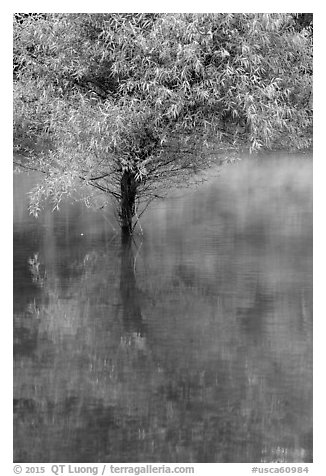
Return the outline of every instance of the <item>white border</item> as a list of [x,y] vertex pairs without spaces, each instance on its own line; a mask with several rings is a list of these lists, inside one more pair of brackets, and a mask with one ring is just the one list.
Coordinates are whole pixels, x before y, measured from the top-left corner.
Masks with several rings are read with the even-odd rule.
[[[326,85],[324,67],[325,48],[326,12],[321,2],[307,2],[299,1],[293,2],[275,1],[268,4],[256,1],[246,2],[232,1],[216,3],[204,1],[196,2],[167,0],[159,4],[152,1],[134,2],[119,1],[116,5],[108,2],[78,2],[58,1],[50,5],[40,1],[15,1],[1,10],[1,58],[3,67],[1,73],[2,86],[1,129],[1,136],[5,143],[2,166],[1,202],[3,215],[1,231],[2,266],[2,279],[3,307],[2,318],[4,322],[1,346],[1,356],[3,384],[1,395],[1,423],[2,435],[0,449],[0,472],[5,475],[13,474],[12,453],[12,298],[12,215],[12,135],[12,13],[17,12],[146,12],[304,12],[314,12],[314,18],[314,238],[314,463],[310,467],[310,474],[325,474],[324,422],[326,397],[324,384],[325,340],[324,324],[326,317],[323,313],[323,294],[325,294],[325,225],[326,218],[325,207],[326,201],[323,193],[326,189],[325,159],[322,154],[321,143],[324,131],[323,117],[325,108],[323,91]],[[253,464],[230,464],[217,464],[195,465],[197,474],[249,474]]]

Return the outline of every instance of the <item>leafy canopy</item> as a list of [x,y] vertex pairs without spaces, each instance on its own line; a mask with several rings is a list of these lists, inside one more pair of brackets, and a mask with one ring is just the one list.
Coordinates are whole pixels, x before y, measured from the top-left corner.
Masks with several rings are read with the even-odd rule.
[[297,29],[291,14],[33,14],[21,16],[17,14],[14,21],[14,133],[16,150],[28,158],[28,166],[44,172],[44,179],[34,191],[32,198],[32,212],[37,213],[43,198],[52,197],[56,206],[63,194],[77,192],[80,183],[121,200],[121,176],[126,171],[132,174],[137,184],[137,197],[147,200],[155,196],[169,184],[183,180],[199,167],[207,165],[209,155],[230,147],[248,146],[252,152],[261,148],[286,147],[305,148],[311,146],[312,108],[311,96],[312,78],[312,35],[308,28]]

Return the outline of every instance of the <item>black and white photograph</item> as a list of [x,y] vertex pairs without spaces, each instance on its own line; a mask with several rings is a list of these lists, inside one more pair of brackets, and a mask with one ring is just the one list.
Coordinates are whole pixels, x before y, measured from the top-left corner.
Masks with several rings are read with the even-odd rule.
[[115,464],[144,473],[164,472],[195,474],[196,463],[250,463],[243,475],[269,468],[296,468],[297,473],[308,474],[313,455],[313,13],[218,12],[194,13],[83,12],[45,13],[49,5],[30,13],[26,2],[26,11],[12,13],[13,73],[13,457],[14,473],[44,473],[47,466],[50,474],[113,474]]

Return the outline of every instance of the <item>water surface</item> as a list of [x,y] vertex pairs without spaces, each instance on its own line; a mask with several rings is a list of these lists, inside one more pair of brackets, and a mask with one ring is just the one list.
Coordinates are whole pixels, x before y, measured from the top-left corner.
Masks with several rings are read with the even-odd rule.
[[218,176],[197,187],[178,192],[171,198],[153,205],[142,222],[143,236],[138,232],[131,246],[122,244],[111,212],[85,210],[78,204],[65,204],[59,212],[46,211],[36,220],[28,214],[26,193],[36,179],[22,174],[14,176],[14,458],[17,462],[311,462],[312,458],[312,169],[310,160],[281,157],[246,161],[227,168]]

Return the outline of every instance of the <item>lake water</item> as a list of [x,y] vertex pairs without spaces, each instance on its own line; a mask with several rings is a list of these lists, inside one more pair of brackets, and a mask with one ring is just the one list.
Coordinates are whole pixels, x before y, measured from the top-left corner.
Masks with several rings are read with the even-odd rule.
[[165,201],[153,203],[142,222],[143,235],[138,231],[131,246],[121,244],[117,226],[109,212],[88,210],[77,204],[65,204],[59,212],[45,211],[37,220],[28,214],[26,194],[36,178],[20,174],[14,176],[14,462],[219,462],[312,462],[312,162],[306,159],[280,157],[243,161],[225,168],[219,176],[193,188],[179,191]]

